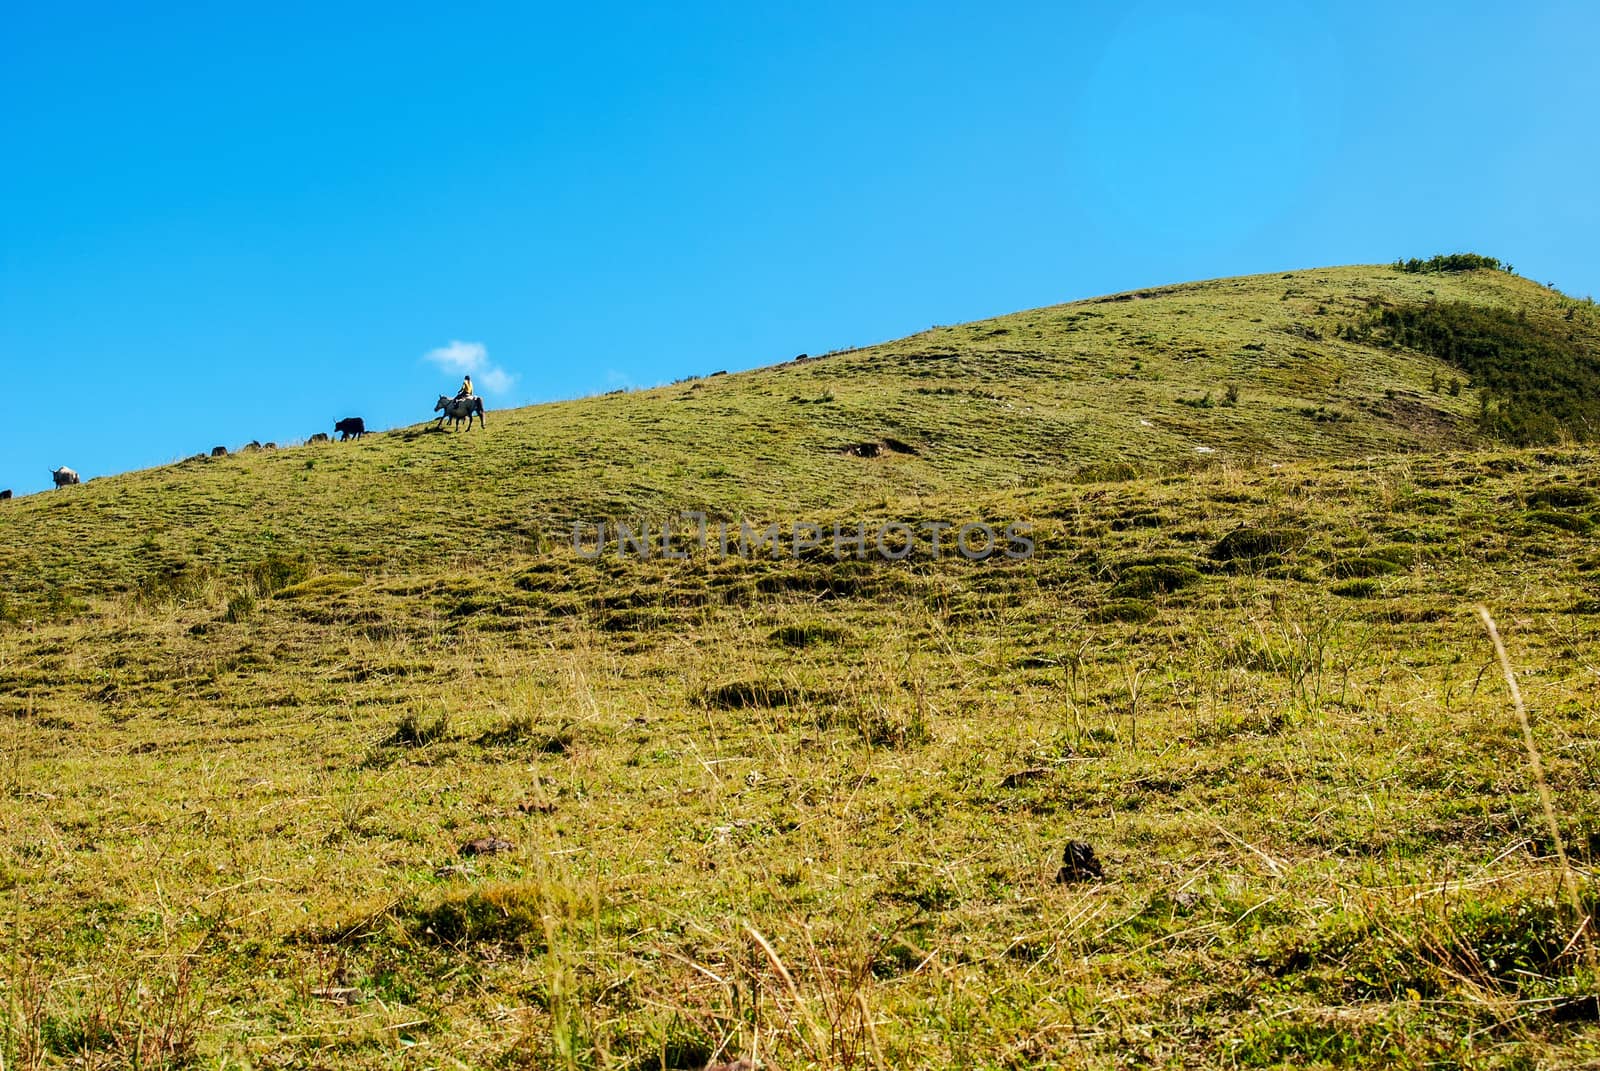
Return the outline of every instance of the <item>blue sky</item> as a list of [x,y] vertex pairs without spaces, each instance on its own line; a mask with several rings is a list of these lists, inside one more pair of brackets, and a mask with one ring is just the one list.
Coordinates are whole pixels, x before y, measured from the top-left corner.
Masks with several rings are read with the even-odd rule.
[[475,364],[490,409],[763,364],[1052,302],[1164,282],[1471,249],[1508,259],[1522,273],[1580,296],[1600,293],[1598,12],[1592,4],[1238,5],[1196,14],[1197,5],[979,5],[923,4],[471,4],[79,5],[12,5],[0,41],[0,372],[14,415],[0,430],[0,487],[37,491],[61,463],[92,476],[163,463],[221,444],[300,439],[352,414],[380,428],[416,422]]

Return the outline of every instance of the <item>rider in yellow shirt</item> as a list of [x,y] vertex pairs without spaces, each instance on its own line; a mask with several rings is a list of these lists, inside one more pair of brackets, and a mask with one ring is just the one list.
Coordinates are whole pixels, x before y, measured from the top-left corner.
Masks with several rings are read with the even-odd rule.
[[464,376],[463,386],[455,397],[459,398],[467,398],[473,396],[473,387],[470,374]]

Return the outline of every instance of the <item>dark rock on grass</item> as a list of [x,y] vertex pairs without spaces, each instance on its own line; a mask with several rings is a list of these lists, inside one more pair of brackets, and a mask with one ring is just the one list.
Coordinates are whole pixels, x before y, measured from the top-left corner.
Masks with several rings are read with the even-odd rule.
[[1600,997],[1586,994],[1558,999],[1548,1010],[1549,1017],[1556,1022],[1600,1022]]
[[508,840],[497,837],[482,837],[469,842],[461,846],[458,854],[465,856],[494,855],[515,850],[515,845]]
[[359,989],[351,987],[336,986],[319,988],[311,990],[311,995],[319,999],[332,1003],[344,1005],[351,1005],[363,1003],[365,998]]
[[1004,789],[1016,789],[1034,781],[1050,776],[1051,770],[1043,767],[1036,767],[1016,771],[1005,776],[1001,782],[1000,787]]
[[1063,865],[1058,871],[1055,879],[1057,883],[1072,883],[1101,879],[1103,875],[1102,867],[1092,846],[1085,842],[1073,840],[1067,843],[1063,853]]
[[910,444],[898,439],[887,437],[881,440],[850,444],[843,447],[841,451],[844,455],[864,458],[876,458],[890,453],[917,456],[919,451]]

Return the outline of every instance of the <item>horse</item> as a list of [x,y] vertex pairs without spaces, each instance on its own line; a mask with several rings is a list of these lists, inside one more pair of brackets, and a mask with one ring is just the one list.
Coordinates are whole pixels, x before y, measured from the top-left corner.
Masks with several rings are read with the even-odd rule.
[[464,419],[469,431],[472,426],[472,418],[475,413],[478,418],[480,428],[484,427],[484,408],[481,398],[475,395],[462,398],[452,398],[441,394],[438,399],[434,412],[443,412],[436,423],[436,427],[441,427],[446,418],[451,419],[454,431]]

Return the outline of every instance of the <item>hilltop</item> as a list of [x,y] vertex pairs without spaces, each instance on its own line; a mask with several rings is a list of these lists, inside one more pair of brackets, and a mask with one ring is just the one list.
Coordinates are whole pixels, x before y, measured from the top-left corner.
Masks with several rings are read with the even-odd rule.
[[[187,462],[3,504],[0,546],[9,586],[0,637],[0,1052],[6,1066],[691,1068],[754,1053],[766,1067],[1567,1067],[1600,1058],[1591,940],[1600,827],[1600,629],[1600,453],[1580,443],[1595,310],[1481,264],[1463,272],[1348,267],[1163,287],[926,332],[895,343],[640,391],[495,414],[471,436],[402,428],[363,440]],[[662,519],[684,508],[732,521],[1027,523],[1037,550],[1028,558],[721,557],[583,559],[567,542],[570,521]],[[1498,616],[1525,694],[1581,901],[1571,905],[1526,753],[1474,605]],[[1063,867],[1069,840],[1093,846],[1100,874]]]

